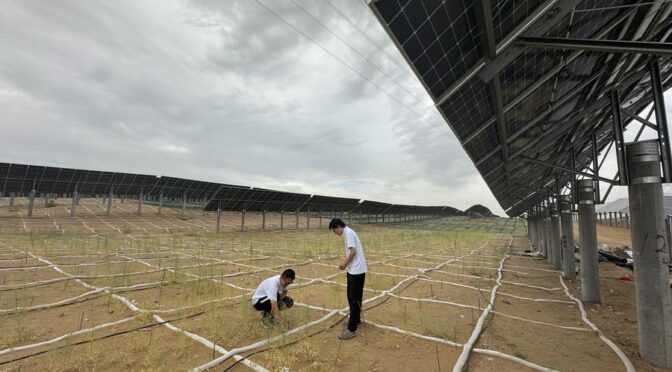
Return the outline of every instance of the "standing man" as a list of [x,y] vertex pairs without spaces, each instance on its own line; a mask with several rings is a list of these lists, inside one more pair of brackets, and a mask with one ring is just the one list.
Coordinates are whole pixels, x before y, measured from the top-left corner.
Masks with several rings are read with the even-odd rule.
[[292,284],[295,278],[295,272],[291,269],[287,269],[281,274],[265,279],[258,287],[255,291],[252,298],[252,305],[257,311],[261,311],[264,319],[272,320],[276,317],[280,317],[280,310],[293,307],[293,300],[287,296],[288,292],[287,287]]
[[361,243],[355,231],[347,226],[340,218],[335,218],[330,221],[329,227],[336,235],[344,237],[345,245],[345,260],[338,266],[342,270],[347,269],[347,295],[350,311],[349,321],[347,327],[339,337],[343,340],[355,337],[357,328],[361,322],[360,317],[367,264]]

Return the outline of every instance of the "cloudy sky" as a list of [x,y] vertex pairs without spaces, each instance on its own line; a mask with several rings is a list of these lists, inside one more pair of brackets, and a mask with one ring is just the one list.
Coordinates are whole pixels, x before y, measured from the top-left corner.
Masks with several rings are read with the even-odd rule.
[[246,0],[78,1],[3,0],[0,11],[0,103],[2,111],[0,161],[103,170],[155,174],[308,193],[354,197],[394,203],[454,206],[463,209],[480,202],[499,214],[503,212],[448,127],[432,107],[430,99],[362,0]]

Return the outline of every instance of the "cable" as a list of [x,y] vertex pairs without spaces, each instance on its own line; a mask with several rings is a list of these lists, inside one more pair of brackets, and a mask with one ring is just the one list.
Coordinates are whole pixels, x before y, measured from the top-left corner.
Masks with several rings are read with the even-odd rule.
[[[394,79],[355,48],[347,42],[332,30],[320,20],[298,4],[293,0],[288,0],[317,23],[321,25],[325,29],[332,35],[353,51],[373,67],[389,79],[396,85],[398,86],[408,94],[413,97],[419,102],[429,108],[433,108],[433,105],[429,105],[424,102],[417,96],[408,90]],[[377,47],[377,45],[372,42],[373,45]]]
[[[389,93],[371,79],[366,76],[357,70],[345,61],[321,45],[314,39],[291,23],[279,14],[265,5],[259,0],[254,0],[257,3],[277,18],[300,34],[342,64],[392,99],[405,108],[416,115],[422,120],[428,123],[433,129],[441,131],[430,122],[425,119],[423,115],[419,113],[410,107],[393,95]],[[454,139],[452,133],[448,138]]]
[[394,56],[385,51],[383,47],[379,45],[372,39],[368,36],[364,30],[363,30],[350,18],[329,0],[323,0],[326,4],[338,14],[348,23],[364,37],[370,43],[389,58],[391,62],[398,66],[404,73],[408,71],[403,67],[409,67],[399,63]]

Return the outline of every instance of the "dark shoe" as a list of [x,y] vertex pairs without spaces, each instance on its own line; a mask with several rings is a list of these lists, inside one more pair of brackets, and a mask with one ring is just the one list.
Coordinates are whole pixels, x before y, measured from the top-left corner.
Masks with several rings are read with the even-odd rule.
[[358,335],[357,334],[356,332],[353,332],[346,328],[346,329],[343,330],[342,334],[338,336],[340,340],[345,340],[353,338]]

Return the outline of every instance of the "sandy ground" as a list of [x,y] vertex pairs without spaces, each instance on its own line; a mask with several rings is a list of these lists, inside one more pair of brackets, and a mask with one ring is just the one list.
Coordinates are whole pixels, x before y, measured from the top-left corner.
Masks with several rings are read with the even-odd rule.
[[[36,210],[36,217],[29,219],[21,202],[13,212],[0,206],[0,371],[52,370],[67,371],[92,370],[186,370],[220,357],[222,352],[186,337],[190,334],[229,350],[273,337],[275,341],[239,354],[270,370],[327,371],[335,370],[442,371],[451,370],[482,316],[484,326],[466,365],[469,371],[530,371],[522,362],[563,371],[624,371],[624,363],[582,320],[577,304],[564,292],[559,274],[542,260],[515,255],[530,247],[516,220],[456,218],[358,227],[370,263],[363,300],[378,298],[364,306],[363,323],[355,339],[339,341],[344,315],[332,310],[347,309],[345,274],[337,268],[343,252],[342,240],[301,216],[299,229],[283,229],[267,215],[267,230],[262,230],[260,215],[246,215],[247,232],[240,233],[239,214],[225,215],[223,234],[213,235],[215,216],[167,209],[159,217],[147,204],[141,216],[131,203],[115,203],[113,216],[106,216],[99,200],[82,199],[78,217],[68,217],[67,204]],[[638,357],[633,283],[616,280],[626,270],[607,263],[600,263],[603,302],[599,305],[586,304],[589,318],[629,356],[639,371],[659,371]],[[296,304],[275,327],[266,328],[249,304],[249,292],[261,280],[288,266],[296,268],[298,287],[289,291]],[[28,254],[41,256],[90,286],[104,287],[142,309],[158,313],[179,331],[169,330],[147,314],[140,314],[103,292],[68,301],[90,290]],[[6,348],[28,345],[130,317],[134,320],[29,349],[11,351]],[[626,229],[599,227],[600,236],[619,241]],[[215,370],[248,370],[231,357],[216,366]],[[566,282],[572,295],[580,298],[580,281]],[[289,336],[285,332],[320,319],[327,319]],[[507,354],[513,361],[485,353],[494,351]],[[496,289],[495,301],[490,305],[491,293]],[[40,308],[60,301],[68,303]],[[503,268],[498,287],[499,267]],[[403,281],[393,292],[386,292]]]

